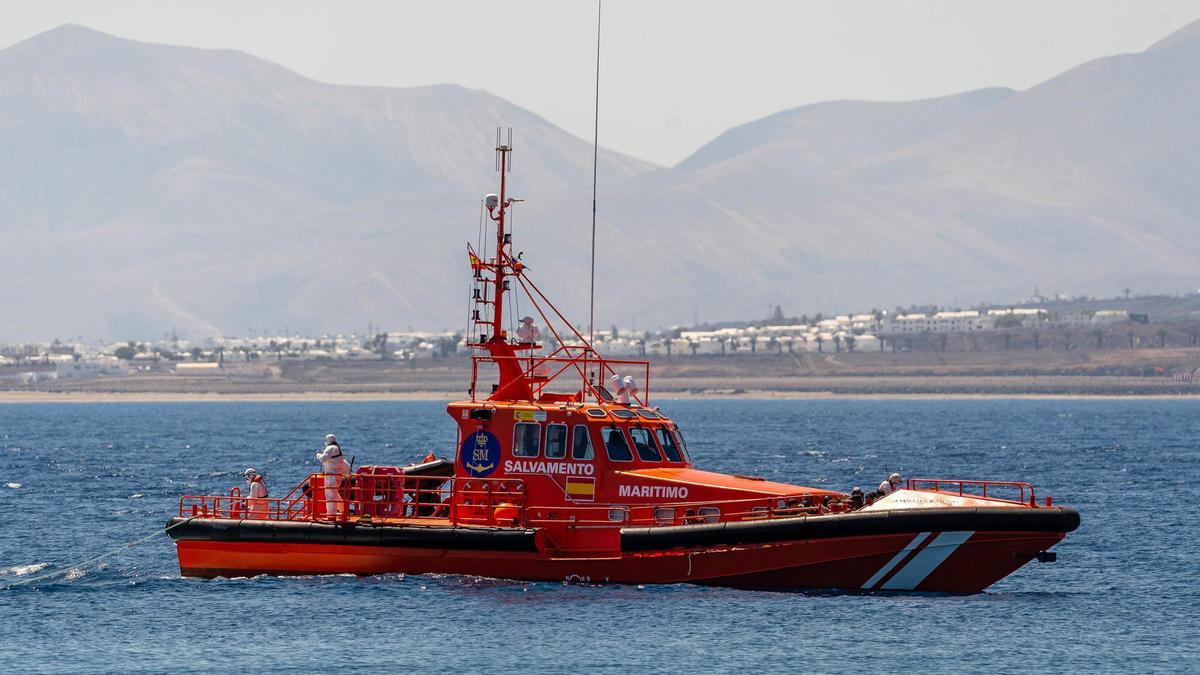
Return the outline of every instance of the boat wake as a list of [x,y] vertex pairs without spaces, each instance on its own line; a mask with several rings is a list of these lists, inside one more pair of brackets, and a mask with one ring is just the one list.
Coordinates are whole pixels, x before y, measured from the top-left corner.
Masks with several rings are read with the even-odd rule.
[[7,567],[0,567],[0,577],[9,576],[21,577],[39,572],[49,566],[49,562],[43,562],[24,565],[18,565]]

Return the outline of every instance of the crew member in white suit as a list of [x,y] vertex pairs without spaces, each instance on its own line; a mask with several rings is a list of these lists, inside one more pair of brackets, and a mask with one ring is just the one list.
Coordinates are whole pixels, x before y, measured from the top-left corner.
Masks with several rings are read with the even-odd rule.
[[521,319],[521,324],[516,330],[519,343],[526,344],[536,343],[540,336],[540,329],[533,324],[534,319],[530,316],[526,316]]
[[325,438],[326,445],[324,449],[316,454],[316,459],[321,465],[324,477],[326,514],[341,515],[344,511],[344,505],[339,489],[341,478],[350,473],[349,466],[345,459],[341,448],[334,434],[328,434]]
[[886,495],[900,489],[902,481],[901,475],[898,473],[892,473],[888,478],[880,484],[878,491],[880,495]]
[[266,519],[268,507],[267,500],[269,493],[262,476],[253,468],[247,468],[243,474],[248,484],[247,495],[247,517],[251,519]]

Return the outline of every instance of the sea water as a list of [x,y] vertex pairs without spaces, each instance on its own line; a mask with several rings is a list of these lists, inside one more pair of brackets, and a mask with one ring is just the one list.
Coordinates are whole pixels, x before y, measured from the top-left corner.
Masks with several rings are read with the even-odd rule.
[[226,493],[249,465],[264,473],[274,494],[282,494],[316,467],[312,459],[325,433],[335,432],[357,464],[409,463],[429,452],[453,456],[454,426],[438,402],[0,404],[0,672],[728,672],[861,672],[1200,671],[1196,642],[1200,635],[1200,512],[1200,400],[772,400],[684,400],[662,405],[685,429],[694,461],[703,468],[836,489],[873,488],[892,470],[908,476],[1025,480],[1082,514],[1082,527],[1057,547],[1057,563],[1028,565],[980,595],[755,592],[695,586],[567,585],[435,575],[336,576],[202,580],[180,578],[173,544],[163,535],[67,576],[27,585],[21,581],[61,569],[160,531],[184,494]]

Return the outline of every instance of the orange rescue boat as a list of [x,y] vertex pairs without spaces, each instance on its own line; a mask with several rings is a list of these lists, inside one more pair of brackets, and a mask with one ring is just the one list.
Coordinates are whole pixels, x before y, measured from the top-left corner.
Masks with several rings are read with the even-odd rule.
[[[533,283],[505,230],[506,215],[516,202],[505,194],[510,145],[497,145],[501,192],[485,199],[496,234],[492,251],[467,248],[472,272],[472,378],[468,398],[446,406],[459,428],[454,459],[438,459],[404,467],[366,466],[341,479],[340,501],[326,501],[323,474],[312,474],[283,498],[266,499],[248,515],[240,495],[185,496],[167,528],[176,545],[182,575],[196,577],[324,574],[443,573],[525,580],[637,583],[694,583],[758,589],[826,589],[979,592],[1032,560],[1053,561],[1051,547],[1080,525],[1077,511],[1037,501],[1032,485],[1023,482],[916,479],[862,509],[845,493],[700,470],[692,465],[680,426],[649,401],[649,363],[602,358]],[[505,331],[504,300],[515,282],[550,331]],[[490,391],[478,392],[480,381],[491,383]]]

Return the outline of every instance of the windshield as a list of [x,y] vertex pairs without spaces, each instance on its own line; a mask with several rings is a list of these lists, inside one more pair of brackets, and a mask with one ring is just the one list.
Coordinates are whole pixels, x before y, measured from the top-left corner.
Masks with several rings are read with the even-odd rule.
[[674,428],[675,435],[679,441],[679,445],[684,457],[688,462],[692,462],[685,438],[682,431],[677,424]]
[[625,439],[625,436],[618,427],[612,426],[602,428],[601,433],[609,459],[613,461],[632,461],[632,453]]
[[668,460],[672,462],[682,462],[683,460],[679,450],[670,432],[666,428],[660,427],[656,429],[657,438]]
[[661,461],[661,457],[651,438],[649,430],[645,428],[630,428],[629,433],[639,458],[643,461],[653,462],[657,462]]

